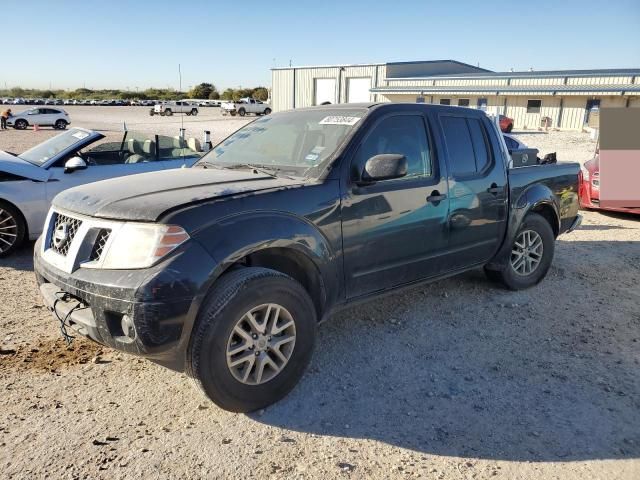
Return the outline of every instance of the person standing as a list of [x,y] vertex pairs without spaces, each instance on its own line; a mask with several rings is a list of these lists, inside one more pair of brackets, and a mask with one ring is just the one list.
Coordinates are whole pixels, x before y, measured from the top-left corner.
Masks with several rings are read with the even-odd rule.
[[0,128],[4,130],[8,129],[7,128],[7,119],[12,116],[12,113],[10,108],[6,110],[1,113],[0,118]]

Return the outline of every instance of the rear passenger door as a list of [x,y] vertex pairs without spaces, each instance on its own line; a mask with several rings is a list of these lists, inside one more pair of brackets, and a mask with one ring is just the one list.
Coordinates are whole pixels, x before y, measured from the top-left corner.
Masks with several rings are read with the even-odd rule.
[[502,241],[506,225],[507,213],[507,181],[504,163],[492,147],[495,143],[488,119],[480,116],[444,113],[438,115],[441,128],[442,139],[446,153],[449,176],[449,237],[447,269],[452,270],[487,261],[496,252]]

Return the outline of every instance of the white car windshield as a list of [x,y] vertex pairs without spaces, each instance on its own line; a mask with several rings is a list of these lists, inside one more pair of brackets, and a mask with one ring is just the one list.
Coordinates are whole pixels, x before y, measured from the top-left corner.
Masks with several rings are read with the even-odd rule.
[[63,151],[81,142],[92,134],[85,131],[77,129],[72,129],[39,144],[17,156],[26,161],[35,165],[40,166]]
[[320,173],[332,155],[367,113],[367,109],[339,109],[323,108],[319,109],[284,112],[262,117],[239,130],[218,145],[208,154],[199,161],[196,166],[217,166],[223,168],[231,168],[254,167],[296,176],[311,177]]

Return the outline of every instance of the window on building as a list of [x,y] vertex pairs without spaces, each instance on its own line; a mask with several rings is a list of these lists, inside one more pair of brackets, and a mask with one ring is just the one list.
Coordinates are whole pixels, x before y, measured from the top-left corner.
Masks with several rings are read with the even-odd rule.
[[357,171],[361,172],[367,160],[375,155],[384,154],[402,154],[406,156],[408,164],[408,169],[406,177],[430,176],[432,171],[431,156],[427,139],[425,125],[422,117],[415,115],[399,115],[386,118],[377,124],[361,145],[356,156],[354,165]]
[[460,98],[462,99],[458,99],[458,106],[465,107],[469,107],[470,103],[470,100],[468,99],[464,99]]
[[488,102],[487,98],[479,98],[477,101],[477,108],[481,110],[486,111],[487,109]]
[[527,103],[527,113],[540,113],[541,107],[541,100],[528,100]]
[[443,98],[439,100],[440,105],[449,105],[451,104],[451,100],[446,98]]
[[489,163],[491,158],[487,142],[485,130],[479,119],[449,116],[441,116],[440,119],[442,125],[449,158],[450,166],[454,177],[463,177],[475,175],[483,171]]

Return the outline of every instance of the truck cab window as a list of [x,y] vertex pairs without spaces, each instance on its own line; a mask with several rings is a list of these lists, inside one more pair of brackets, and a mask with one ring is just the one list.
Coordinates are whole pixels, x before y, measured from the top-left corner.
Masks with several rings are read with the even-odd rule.
[[428,176],[432,175],[432,164],[424,121],[422,117],[417,115],[400,115],[386,118],[376,125],[360,146],[356,155],[354,164],[358,172],[362,171],[367,160],[375,155],[384,154],[402,154],[407,158],[408,168],[407,177]]
[[456,116],[441,116],[440,119],[442,126],[449,158],[450,168],[454,177],[473,176],[483,171],[490,162],[491,157],[489,151],[484,130],[479,120],[474,118],[467,118]]

